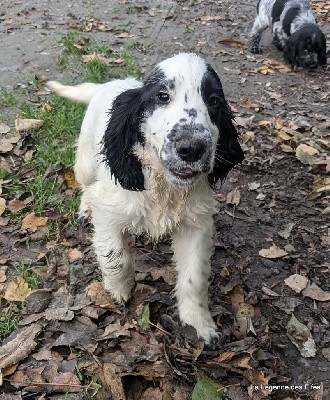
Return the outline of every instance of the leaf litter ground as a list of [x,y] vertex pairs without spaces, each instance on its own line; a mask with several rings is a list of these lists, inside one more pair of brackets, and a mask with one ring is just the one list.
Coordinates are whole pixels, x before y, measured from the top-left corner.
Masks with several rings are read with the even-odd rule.
[[[17,199],[14,194],[0,198],[1,226],[0,285],[2,317],[16,305],[23,306],[18,328],[5,338],[0,349],[1,399],[41,398],[168,399],[251,399],[326,399],[330,397],[329,368],[329,244],[328,219],[329,164],[326,158],[329,147],[329,70],[292,71],[282,63],[282,56],[271,47],[270,38],[264,37],[264,55],[254,57],[247,51],[248,35],[255,13],[255,2],[168,2],[157,7],[151,2],[114,1],[111,7],[105,1],[83,7],[60,2],[53,6],[39,2],[28,7],[19,2],[7,4],[1,17],[7,54],[1,86],[7,89],[36,74],[58,79],[66,74],[55,65],[61,48],[54,44],[59,33],[78,28],[114,49],[133,42],[132,51],[143,72],[162,59],[178,51],[196,51],[208,59],[219,71],[244,144],[246,159],[242,166],[231,173],[223,187],[217,191],[220,212],[215,216],[216,228],[210,299],[211,310],[223,335],[219,351],[205,352],[193,329],[180,327],[171,293],[175,279],[169,242],[154,245],[145,238],[133,238],[132,245],[135,253],[137,285],[134,297],[128,307],[118,307],[105,296],[91,246],[89,226],[71,227],[66,214],[55,209],[46,209],[37,215],[30,205],[30,199]],[[1,132],[5,135],[0,144],[1,168],[17,172],[22,158],[30,156],[31,147],[24,134],[6,135],[14,122],[0,125]],[[70,170],[54,170],[49,173],[58,175],[60,196],[71,196],[75,188]],[[328,4],[322,1],[312,1],[319,21],[329,38]],[[22,263],[32,268],[39,281],[36,286],[27,272],[9,280],[12,270]],[[60,228],[55,239],[47,241],[47,227],[52,220],[60,220]],[[18,222],[12,215],[26,209],[25,218]],[[270,392],[265,385],[282,386]]]

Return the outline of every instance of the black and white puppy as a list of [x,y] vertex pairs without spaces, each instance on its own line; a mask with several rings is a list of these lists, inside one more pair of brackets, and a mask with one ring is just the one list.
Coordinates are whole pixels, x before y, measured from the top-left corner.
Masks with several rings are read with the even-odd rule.
[[197,334],[207,342],[217,341],[218,335],[217,328],[210,313],[208,303],[208,280],[210,272],[210,258],[212,254],[213,216],[217,209],[212,186],[219,180],[223,180],[229,171],[244,158],[232,120],[232,115],[226,101],[220,79],[212,67],[195,54],[181,53],[160,63],[143,83],[134,79],[117,80],[100,85],[85,83],[75,87],[62,85],[56,82],[48,82],[48,87],[55,92],[72,100],[89,103],[78,142],[75,169],[76,178],[82,187],[80,213],[83,216],[90,212],[94,227],[93,244],[103,276],[105,290],[117,301],[128,301],[134,286],[134,263],[128,244],[129,235],[147,233],[151,238],[158,239],[169,233],[172,238],[175,266],[178,274],[175,292],[181,321],[196,328]]
[[273,39],[273,43],[279,50],[284,51],[284,60],[293,67],[303,67],[308,69],[312,69],[326,64],[326,41],[325,36],[321,30],[316,24],[314,16],[307,0],[259,0],[257,7],[257,15],[251,33],[251,52],[257,54],[261,53],[260,42],[262,33],[268,26],[272,26]]

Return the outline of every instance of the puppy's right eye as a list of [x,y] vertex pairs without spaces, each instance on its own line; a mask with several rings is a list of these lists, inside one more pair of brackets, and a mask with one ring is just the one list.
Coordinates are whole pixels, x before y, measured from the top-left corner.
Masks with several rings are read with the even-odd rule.
[[158,100],[163,103],[169,103],[170,101],[170,95],[166,92],[160,91],[157,95]]

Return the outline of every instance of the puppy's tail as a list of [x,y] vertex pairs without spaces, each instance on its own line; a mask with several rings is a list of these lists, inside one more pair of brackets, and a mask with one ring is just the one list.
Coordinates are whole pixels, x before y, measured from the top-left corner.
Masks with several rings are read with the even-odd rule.
[[59,95],[59,96],[67,98],[72,101],[82,103],[89,104],[90,101],[99,89],[101,85],[93,83],[83,83],[79,85],[75,86],[67,86],[55,81],[48,81],[45,86],[51,91]]

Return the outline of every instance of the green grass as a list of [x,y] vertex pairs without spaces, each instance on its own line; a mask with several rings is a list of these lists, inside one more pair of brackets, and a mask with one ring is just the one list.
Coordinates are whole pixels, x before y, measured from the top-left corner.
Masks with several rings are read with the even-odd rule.
[[18,101],[16,97],[13,93],[9,93],[7,90],[3,89],[0,92],[0,106],[7,107],[11,107],[16,106]]
[[13,280],[19,276],[22,276],[24,280],[27,284],[29,288],[33,290],[41,288],[42,285],[39,277],[34,271],[34,267],[30,265],[26,265],[23,263],[21,263],[17,266],[16,266],[11,276],[10,275],[10,280]]
[[[141,71],[132,54],[132,50],[137,43],[128,43],[123,50],[113,54],[109,47],[104,44],[90,43],[89,39],[79,31],[72,31],[59,38],[63,48],[59,58],[59,65],[65,69],[75,69],[78,74],[84,75],[84,80],[97,83],[113,79],[118,79],[130,76],[141,77]],[[123,59],[123,63],[117,66],[104,63],[96,59],[89,61],[83,64],[82,57],[94,53],[98,54],[110,60],[113,58],[117,59],[119,58]]]
[[15,330],[18,328],[18,324],[20,317],[20,310],[18,305],[14,303],[10,303],[9,305],[0,298],[0,342],[8,336]]

